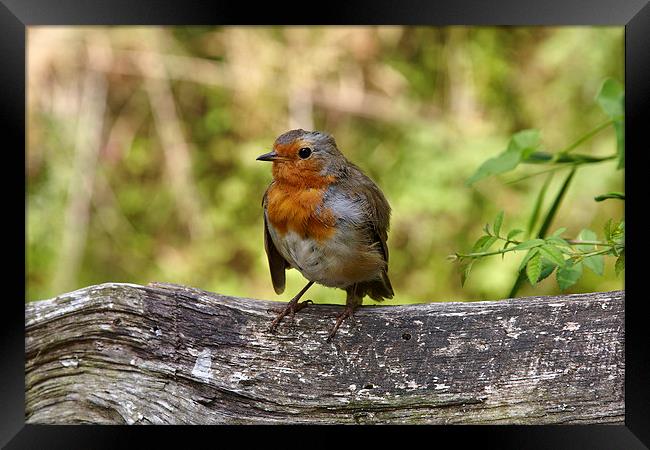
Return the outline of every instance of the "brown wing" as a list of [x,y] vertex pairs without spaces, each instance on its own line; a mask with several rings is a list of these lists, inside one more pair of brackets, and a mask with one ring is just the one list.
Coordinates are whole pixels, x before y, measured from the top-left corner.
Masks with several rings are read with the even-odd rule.
[[272,282],[276,294],[280,294],[284,292],[286,281],[285,269],[290,266],[286,260],[281,256],[271,238],[268,228],[266,213],[267,189],[263,197],[262,203],[264,211],[264,246],[268,259]]
[[353,170],[357,170],[360,176],[352,178],[356,181],[354,191],[363,196],[364,202],[367,206],[367,215],[368,219],[363,225],[368,231],[373,244],[379,247],[386,262],[386,267],[382,272],[381,280],[364,283],[363,290],[372,298],[376,300],[383,300],[383,298],[393,298],[394,292],[388,274],[388,265],[389,255],[387,243],[390,218],[390,206],[387,200],[381,191],[373,181],[369,178],[357,167],[353,165]]
[[385,261],[388,262],[388,249],[387,244],[390,215],[390,205],[381,191],[374,182],[364,175],[363,181],[356,189],[362,194],[367,205],[367,215],[368,219],[367,224],[375,241],[381,248]]

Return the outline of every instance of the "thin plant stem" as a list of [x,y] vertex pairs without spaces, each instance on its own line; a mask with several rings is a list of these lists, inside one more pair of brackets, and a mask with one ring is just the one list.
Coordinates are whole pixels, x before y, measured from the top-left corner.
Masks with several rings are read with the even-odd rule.
[[545,237],[551,224],[555,217],[560,205],[577,170],[577,166],[574,166],[571,171],[568,175],[558,193],[546,216],[544,221],[541,226],[537,236],[539,238]]
[[602,249],[604,250],[600,250],[588,253],[583,253],[575,255],[573,255],[583,259],[588,257],[607,254],[612,250],[610,249]]
[[[598,245],[608,247],[607,249],[600,250],[590,253],[580,253],[581,256],[592,256],[595,254],[608,253],[615,244],[600,242],[602,241],[590,241],[570,240],[565,241],[572,245]],[[518,249],[514,246],[509,248],[485,252],[470,253],[466,254],[456,253],[455,256],[459,258],[476,258],[495,255],[502,254],[514,251],[520,251],[524,249]],[[510,240],[510,242],[516,245],[520,244],[522,242]],[[503,238],[498,238],[502,240],[507,240]]]
[[536,224],[539,216],[539,212],[542,206],[546,192],[549,186],[554,174],[550,173],[547,177],[540,191],[535,203],[527,228],[527,235],[530,237]]
[[[603,130],[615,123],[617,119],[611,119],[599,125],[582,136],[577,140],[568,146],[555,153],[549,163],[563,163],[562,158]],[[562,169],[564,166],[556,167],[518,178],[514,180],[506,182],[508,184],[513,184],[538,175]],[[589,159],[589,162],[604,162],[609,161],[618,157],[618,154],[606,157]],[[579,162],[570,162],[570,164],[582,164]]]
[[[546,234],[556,214],[577,169],[577,166],[573,166],[572,170],[571,170],[557,194],[553,203],[547,213],[544,221],[537,234],[537,238],[543,238]],[[507,298],[514,298],[514,297],[520,288],[526,276],[524,270],[520,270],[517,278],[510,291]]]
[[584,135],[576,141],[565,148],[556,153],[558,155],[567,154],[591,138],[597,134],[601,131],[614,124],[616,120],[612,119],[607,121],[596,127]]

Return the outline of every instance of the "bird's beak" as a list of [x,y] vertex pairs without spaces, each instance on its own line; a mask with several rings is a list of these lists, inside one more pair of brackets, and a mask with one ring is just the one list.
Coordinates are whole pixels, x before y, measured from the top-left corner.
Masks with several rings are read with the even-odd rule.
[[271,151],[271,152],[264,154],[263,154],[256,158],[256,160],[263,161],[274,161],[278,156],[278,155],[275,151]]

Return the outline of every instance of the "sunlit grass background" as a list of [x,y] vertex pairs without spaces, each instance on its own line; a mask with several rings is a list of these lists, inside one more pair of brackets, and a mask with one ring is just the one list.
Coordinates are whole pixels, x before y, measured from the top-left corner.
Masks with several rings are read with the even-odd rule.
[[[522,255],[496,256],[476,264],[465,287],[461,287],[456,265],[446,260],[448,254],[469,249],[498,211],[505,210],[504,228],[524,228],[544,177],[533,177],[510,185],[506,182],[541,170],[533,166],[467,187],[464,183],[484,160],[503,151],[511,134],[525,128],[540,128],[545,148],[550,151],[564,147],[607,119],[593,99],[607,76],[623,81],[623,27],[440,27],[28,27],[27,268],[27,300],[42,299],[85,286],[109,281],[141,283],[164,280],[236,296],[289,300],[306,282],[294,269],[288,272],[287,291],[280,297],[273,292],[263,246],[261,196],[271,179],[270,166],[254,159],[269,150],[276,136],[292,128],[317,129],[333,133],[341,150],[379,184],[393,207],[389,272],[397,296],[388,304],[504,298],[511,288]],[[581,167],[551,229],[566,227],[569,238],[585,227],[599,232],[608,218],[623,218],[623,201],[594,202],[593,197],[612,190],[623,191],[623,171],[616,171],[616,161]],[[614,274],[613,260],[607,259],[603,278],[588,272],[568,293],[622,289],[622,279]],[[610,128],[581,147],[581,154],[606,155],[615,153],[615,136]],[[318,302],[342,303],[345,292],[314,286],[308,296]],[[533,288],[527,284],[518,295],[559,293],[553,276]],[[557,190],[561,177],[548,190]]]

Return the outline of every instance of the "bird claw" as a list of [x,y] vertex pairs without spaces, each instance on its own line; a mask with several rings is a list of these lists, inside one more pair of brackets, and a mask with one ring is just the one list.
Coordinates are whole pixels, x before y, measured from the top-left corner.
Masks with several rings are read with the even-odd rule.
[[306,300],[296,304],[295,307],[290,309],[290,316],[291,320],[294,320],[295,313],[306,307],[310,304],[311,304],[315,303],[311,300],[309,299]]
[[336,333],[338,329],[342,323],[346,318],[350,317],[350,318],[354,316],[354,309],[356,308],[350,306],[346,306],[344,312],[337,316],[337,320],[334,326],[330,332],[328,336],[326,341],[329,343]]
[[309,305],[315,303],[311,300],[307,300],[300,302],[291,302],[284,308],[280,310],[274,310],[272,311],[278,314],[271,324],[269,330],[272,334],[276,329],[279,324],[286,315],[289,314],[292,321],[294,320],[295,313],[299,311]]

